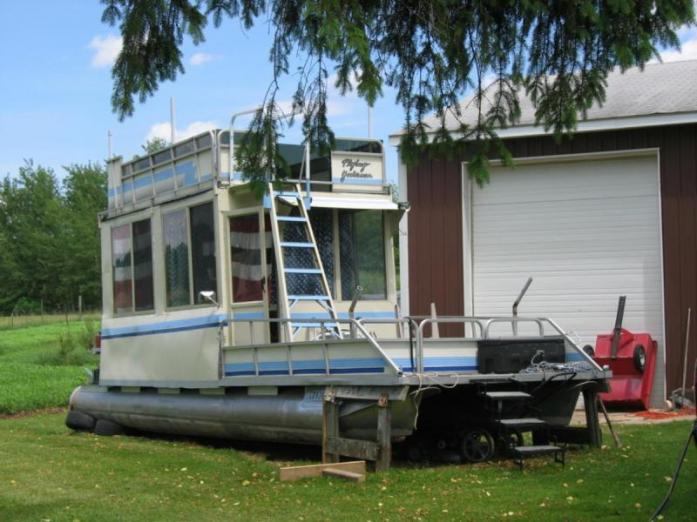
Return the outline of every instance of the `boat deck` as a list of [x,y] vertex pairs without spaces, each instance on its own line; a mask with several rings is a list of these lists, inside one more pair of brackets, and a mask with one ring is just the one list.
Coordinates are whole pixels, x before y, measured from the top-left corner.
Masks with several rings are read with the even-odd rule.
[[[553,374],[565,374],[572,380],[605,379],[609,376],[552,321],[546,318],[486,318],[444,317],[440,318],[408,318],[389,320],[313,320],[317,326],[315,337],[309,340],[301,341],[221,347],[220,385],[225,386],[361,385],[454,385],[485,381],[510,381],[527,382],[547,379]],[[529,355],[517,355],[520,365],[514,372],[481,368],[480,347],[485,343],[490,350],[499,350],[503,358],[512,356],[505,352],[523,346]],[[461,323],[464,332],[471,332],[471,336],[442,338],[437,336],[437,323]],[[395,337],[381,338],[368,330],[377,324],[394,323]],[[504,335],[494,335],[494,329],[506,324],[511,330]],[[244,328],[250,321],[232,322],[227,327]],[[556,345],[557,353],[544,352],[551,343]]]

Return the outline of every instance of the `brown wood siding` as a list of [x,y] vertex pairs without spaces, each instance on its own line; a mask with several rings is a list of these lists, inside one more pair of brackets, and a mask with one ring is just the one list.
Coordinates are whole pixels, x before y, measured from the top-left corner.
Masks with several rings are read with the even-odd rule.
[[[666,373],[668,392],[681,385],[684,335],[687,307],[693,310],[689,357],[688,382],[692,379],[697,351],[697,124],[579,134],[558,144],[550,137],[538,137],[507,140],[509,150],[517,158],[648,148],[659,148],[660,155],[663,252]],[[408,170],[407,181],[408,196],[412,209],[409,215],[409,264],[410,310],[413,315],[427,315],[431,301],[435,302],[439,315],[463,313],[462,211],[460,165],[466,158],[451,160],[436,160],[425,157],[417,167]],[[445,333],[456,334],[453,329]]]
[[[411,315],[430,315],[430,303],[435,303],[438,315],[464,315],[463,280],[461,170],[459,162],[427,158],[408,174],[408,191],[411,207],[409,214],[409,233],[410,311]],[[457,335],[461,330],[453,325],[439,327],[440,335]]]

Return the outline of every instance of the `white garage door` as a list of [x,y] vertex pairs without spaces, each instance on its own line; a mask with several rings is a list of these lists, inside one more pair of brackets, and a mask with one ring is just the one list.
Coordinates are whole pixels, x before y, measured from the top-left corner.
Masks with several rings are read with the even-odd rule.
[[[471,245],[470,269],[471,273],[470,290],[466,291],[472,312],[481,315],[511,315],[511,305],[528,276],[534,280],[519,309],[519,315],[541,315],[551,317],[583,344],[594,344],[595,335],[612,331],[619,294],[628,296],[623,325],[630,330],[651,332],[658,340],[661,353],[663,331],[661,253],[658,173],[657,157],[653,154],[628,158],[588,159],[549,163],[521,163],[516,168],[498,167],[492,169],[490,183],[481,188],[473,186],[468,196]],[[660,398],[663,390],[663,364],[661,355],[653,394]]]

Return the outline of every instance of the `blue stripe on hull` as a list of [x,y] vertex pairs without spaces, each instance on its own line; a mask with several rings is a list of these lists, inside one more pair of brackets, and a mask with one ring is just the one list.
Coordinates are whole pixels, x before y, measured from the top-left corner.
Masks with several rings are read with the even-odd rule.
[[[330,374],[367,373],[383,373],[385,369],[383,360],[375,358],[357,359],[337,359],[330,362]],[[299,360],[292,362],[293,374],[297,375],[314,374],[326,374],[324,360]],[[287,361],[266,361],[259,363],[259,375],[290,375]],[[255,375],[253,363],[230,363],[225,365],[225,376]]]
[[[192,330],[202,328],[211,328],[227,324],[227,314],[217,314],[209,316],[175,320],[139,325],[101,328],[102,339],[111,339],[144,335],[151,335]],[[252,320],[265,318],[263,312],[238,312],[234,314],[233,319],[242,320]],[[394,313],[387,311],[367,311],[358,315],[362,318],[392,318]],[[320,318],[329,317],[328,313],[314,313],[294,314],[293,318]],[[339,318],[348,318],[348,313],[340,311]],[[325,322],[325,326],[330,324]]]

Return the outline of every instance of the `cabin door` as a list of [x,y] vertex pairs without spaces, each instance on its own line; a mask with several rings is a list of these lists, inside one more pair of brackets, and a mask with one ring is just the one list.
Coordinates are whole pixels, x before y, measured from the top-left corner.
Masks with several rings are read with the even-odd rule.
[[262,209],[255,209],[251,211],[231,213],[228,218],[230,254],[230,307],[233,319],[244,321],[231,323],[232,343],[236,345],[260,344],[270,342],[269,313],[269,295],[271,267],[271,254],[273,247],[269,223]]

